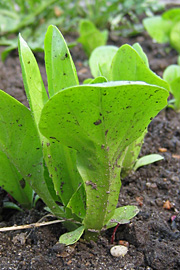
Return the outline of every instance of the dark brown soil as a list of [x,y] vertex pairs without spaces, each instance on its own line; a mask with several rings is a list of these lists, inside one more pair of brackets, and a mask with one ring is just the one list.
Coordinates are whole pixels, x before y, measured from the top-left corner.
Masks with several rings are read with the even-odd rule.
[[[180,115],[171,109],[165,109],[153,120],[149,127],[149,131],[145,139],[141,154],[160,153],[164,156],[164,160],[141,168],[136,172],[130,175],[122,181],[122,187],[119,200],[119,206],[130,204],[139,206],[140,212],[128,225],[119,226],[116,235],[115,244],[120,240],[128,241],[129,245],[129,251],[124,257],[118,258],[110,256],[110,241],[113,229],[106,232],[99,239],[97,243],[92,242],[88,243],[81,240],[72,248],[72,253],[66,257],[60,257],[64,254],[60,251],[64,248],[56,246],[59,236],[66,231],[61,224],[21,231],[15,231],[0,233],[0,269],[4,270],[13,269],[22,269],[26,270],[35,269],[53,270],[58,269],[94,269],[99,270],[140,269],[169,270],[180,269],[180,179]],[[128,39],[112,37],[109,43],[119,45],[126,43],[133,44],[135,41],[140,43],[148,56],[152,70],[161,75],[164,69],[169,65],[177,62],[177,54],[166,45],[160,45],[153,43],[147,35],[142,35],[137,37]],[[0,88],[13,96],[26,105],[28,105],[25,96],[19,61],[17,52],[13,52],[8,58],[4,64],[0,62]],[[46,214],[40,205],[35,209],[21,213],[5,209],[1,215],[1,226],[10,226],[15,224],[19,225],[36,222]],[[90,77],[90,73],[84,61],[87,59],[79,45],[72,50],[72,56],[75,62],[81,83],[86,78]],[[45,72],[43,60],[43,55],[39,54],[37,57],[42,75],[46,85]],[[7,199],[6,193],[1,190],[0,195],[0,199]],[[166,152],[161,152],[162,148],[166,148]],[[46,221],[51,219],[45,218]]]

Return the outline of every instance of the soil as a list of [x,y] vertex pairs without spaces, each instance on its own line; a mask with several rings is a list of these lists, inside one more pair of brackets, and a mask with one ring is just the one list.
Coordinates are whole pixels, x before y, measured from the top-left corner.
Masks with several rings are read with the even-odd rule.
[[[122,182],[122,188],[120,194],[118,206],[130,204],[139,206],[140,213],[128,224],[119,226],[116,233],[114,244],[118,244],[122,240],[128,242],[128,253],[123,257],[116,258],[110,254],[111,240],[113,229],[106,231],[99,238],[97,243],[92,241],[88,243],[81,239],[76,245],[72,246],[67,251],[64,247],[57,244],[59,236],[66,231],[60,223],[49,226],[19,231],[13,231],[0,233],[0,269],[4,270],[15,269],[33,270],[38,269],[50,270],[61,269],[67,270],[72,269],[118,270],[123,269],[169,270],[180,269],[180,176],[180,114],[171,109],[166,108],[151,122],[140,156],[153,153],[160,153],[165,159],[158,162],[141,168],[127,177]],[[162,76],[163,71],[168,65],[177,63],[177,53],[166,45],[153,43],[146,33],[144,33],[136,37],[126,38],[110,36],[109,43],[119,46],[125,43],[131,44],[139,42],[148,56],[151,68],[153,71]],[[17,50],[6,59],[5,63],[0,62],[0,76],[1,88],[27,106],[28,106],[24,90]],[[19,225],[37,222],[47,214],[43,209],[43,204],[39,201],[38,206],[30,211],[21,212],[5,209],[0,214],[1,221],[0,226],[6,226]],[[71,50],[72,56],[76,66],[81,83],[86,78],[91,77],[90,72],[87,66],[87,58],[79,45]],[[43,54],[37,54],[36,57],[38,61],[45,85],[47,86],[45,70],[44,65]],[[7,194],[1,190],[0,193],[0,201],[8,199]],[[45,217],[46,222],[52,219]]]

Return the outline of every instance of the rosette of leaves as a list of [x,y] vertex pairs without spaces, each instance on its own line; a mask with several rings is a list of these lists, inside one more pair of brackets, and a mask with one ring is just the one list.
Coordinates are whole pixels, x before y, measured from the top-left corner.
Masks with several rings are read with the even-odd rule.
[[84,234],[85,239],[96,239],[101,231],[117,225],[126,223],[139,212],[136,206],[125,206],[116,208],[121,185],[120,177],[122,158],[125,149],[142,135],[153,117],[166,106],[168,94],[167,89],[161,85],[129,80],[109,82],[103,83],[104,78],[96,79],[96,83],[79,85],[76,70],[64,38],[55,26],[49,26],[45,39],[45,60],[48,85],[48,95],[45,89],[37,63],[30,49],[21,36],[19,38],[19,53],[25,89],[29,102],[30,110],[4,92],[0,91],[1,100],[5,100],[0,107],[0,149],[14,165],[23,177],[40,197],[54,215],[63,220],[65,225],[70,231],[60,237],[60,242],[68,245],[77,241]]

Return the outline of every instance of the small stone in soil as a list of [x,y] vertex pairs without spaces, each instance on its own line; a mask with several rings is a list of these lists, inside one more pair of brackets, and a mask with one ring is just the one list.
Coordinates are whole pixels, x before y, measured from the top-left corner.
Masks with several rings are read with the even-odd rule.
[[125,246],[121,245],[115,245],[117,246],[113,246],[110,250],[111,255],[115,257],[125,256],[127,254],[128,250],[129,249]]
[[121,245],[124,246],[128,248],[129,247],[129,243],[128,242],[123,240],[119,240],[118,242],[120,246]]
[[165,148],[158,148],[159,152],[163,153],[168,151],[167,150],[166,148]]
[[157,184],[155,183],[153,183],[147,182],[146,185],[147,188],[153,188],[153,189],[157,188]]
[[172,157],[176,159],[180,159],[180,155],[173,154]]
[[53,251],[57,253],[63,252],[65,249],[65,245],[60,243],[56,243],[52,248]]
[[142,207],[143,205],[143,201],[144,199],[141,195],[140,197],[136,197],[136,200],[139,206]]
[[168,200],[164,202],[163,207],[164,209],[169,210],[172,208],[172,205],[170,201]]
[[75,248],[76,245],[66,246],[65,245],[60,243],[56,243],[53,247],[52,249],[57,253],[57,257],[64,257],[64,258],[69,256],[74,252]]
[[13,237],[12,241],[14,245],[16,245],[20,243],[22,245],[24,245],[26,241],[26,233],[19,233],[21,234],[17,234],[17,235]]

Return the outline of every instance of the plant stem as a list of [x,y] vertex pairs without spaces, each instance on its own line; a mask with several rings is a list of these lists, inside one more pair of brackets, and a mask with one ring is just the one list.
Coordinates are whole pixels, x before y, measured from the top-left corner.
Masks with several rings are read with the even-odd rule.
[[88,241],[89,242],[90,240],[94,240],[92,241],[97,242],[99,234],[99,232],[97,231],[90,231],[86,230],[84,235],[84,239]]
[[113,244],[115,237],[116,232],[120,224],[118,223],[113,232],[111,239],[111,244]]

